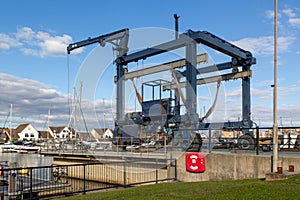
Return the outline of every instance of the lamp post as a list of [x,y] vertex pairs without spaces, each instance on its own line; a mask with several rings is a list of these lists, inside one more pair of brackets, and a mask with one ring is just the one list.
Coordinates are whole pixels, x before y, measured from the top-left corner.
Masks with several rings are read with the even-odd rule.
[[278,132],[277,113],[277,33],[278,9],[278,0],[274,0],[274,76],[273,95],[273,167],[272,165],[273,172],[277,172],[278,154]]

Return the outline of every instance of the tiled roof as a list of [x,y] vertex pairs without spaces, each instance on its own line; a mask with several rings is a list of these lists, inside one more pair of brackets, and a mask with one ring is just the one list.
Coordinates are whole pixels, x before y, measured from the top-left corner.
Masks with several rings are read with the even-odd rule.
[[79,139],[90,140],[94,140],[95,139],[93,135],[89,132],[78,132],[77,135]]
[[53,138],[51,134],[47,131],[38,131],[39,133],[39,137],[42,138]]
[[15,129],[16,133],[20,133],[30,124],[28,123],[24,124],[21,124]]
[[49,126],[50,130],[54,133],[54,132],[59,133],[67,126]]
[[[49,127],[53,133],[55,133],[53,132],[59,133],[66,127],[68,126],[49,126]],[[73,127],[68,127],[69,131],[73,133],[74,135],[76,133],[75,129],[71,128]]]
[[100,134],[104,134],[108,129],[112,132],[113,132],[113,130],[108,128],[94,128],[95,131]]

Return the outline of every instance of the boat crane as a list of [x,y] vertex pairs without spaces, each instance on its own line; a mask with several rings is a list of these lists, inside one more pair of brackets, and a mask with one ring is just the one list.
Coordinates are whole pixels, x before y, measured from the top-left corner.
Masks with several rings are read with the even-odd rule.
[[[256,63],[256,59],[252,56],[251,52],[247,51],[228,42],[207,31],[195,31],[189,30],[179,35],[173,40],[148,48],[132,53],[128,54],[128,49],[129,29],[123,29],[112,33],[70,44],[67,49],[68,53],[77,48],[96,43],[100,43],[103,47],[107,41],[115,46],[114,50],[118,52],[115,62],[117,70],[115,80],[117,87],[116,117],[114,135],[114,143],[125,146],[136,141],[121,139],[127,136],[133,136],[136,138],[141,138],[158,133],[165,133],[165,135],[170,136],[168,142],[173,142],[175,146],[184,147],[186,151],[200,151],[202,140],[200,134],[195,133],[199,130],[218,129],[239,129],[243,131],[243,135],[239,139],[239,146],[243,149],[254,149],[254,140],[253,133],[248,130],[254,125],[251,119],[250,88],[250,79],[252,75],[251,66]],[[204,118],[209,116],[213,109],[214,103],[204,117],[200,118],[197,112],[197,86],[208,83],[217,83],[219,88],[220,82],[235,79],[242,79],[242,121],[231,122],[209,123],[204,122]],[[137,97],[142,106],[142,112],[125,113],[124,108],[124,82],[127,80],[155,73],[161,72],[168,70],[172,72],[173,81],[168,81],[160,79],[142,83],[142,93],[140,96],[134,84]],[[170,51],[180,48],[185,48],[185,58],[162,64],[133,71],[128,71],[127,66],[128,64]],[[202,44],[226,55],[232,59],[227,62],[196,69],[197,64],[203,62],[207,62],[208,54],[197,54],[197,44]],[[217,71],[221,72],[232,69],[232,73],[224,73],[219,76],[214,76],[203,78],[197,78],[198,75],[206,74]],[[153,95],[151,100],[146,100],[144,92],[146,87],[150,87]],[[180,102],[183,102],[186,109],[185,113],[180,114]],[[169,92],[168,98],[162,98],[164,92]],[[159,98],[153,97],[156,90],[159,94]],[[185,87],[185,96],[181,89]],[[183,77],[185,81],[179,81]],[[177,68],[185,69],[180,71]],[[188,145],[185,141],[189,141]]]

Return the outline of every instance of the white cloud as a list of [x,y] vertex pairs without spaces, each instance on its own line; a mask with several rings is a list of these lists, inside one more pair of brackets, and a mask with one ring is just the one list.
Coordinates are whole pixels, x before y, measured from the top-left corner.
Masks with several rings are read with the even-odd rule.
[[[284,29],[285,29],[287,25],[288,25],[295,28],[300,28],[300,19],[297,15],[296,11],[300,10],[299,9],[293,8],[286,8],[282,10],[280,10],[278,11],[278,15],[279,21],[278,22],[281,28]],[[274,19],[274,11],[272,10],[267,10],[265,13],[267,19]]]
[[39,54],[40,53],[36,50],[28,48],[21,48],[22,53],[25,55],[38,56]]
[[[0,73],[0,86],[1,90],[0,97],[0,121],[4,122],[9,112],[10,104],[13,104],[13,127],[15,127],[22,123],[30,123],[39,130],[46,130],[41,128],[46,125],[47,116],[49,108],[52,116],[50,122],[52,126],[57,126],[68,125],[69,119],[69,112],[68,95],[62,94],[48,85],[31,79],[26,79],[6,74]],[[82,99],[82,111],[87,124],[88,129],[96,128],[104,125],[97,116],[103,116],[103,113],[106,113],[105,126],[112,128],[113,126],[113,119],[114,115],[112,111],[114,108],[114,104],[107,100],[104,103],[103,100],[93,101],[89,101],[85,99]],[[85,131],[84,123],[83,122],[81,113],[77,113],[78,121],[75,128],[81,131]]]
[[241,89],[237,89],[235,90],[234,90],[228,93],[226,93],[226,96],[236,98],[240,98],[241,96]]
[[9,44],[5,43],[0,43],[0,49],[4,50],[8,50],[10,48]]
[[7,50],[11,48],[12,47],[17,47],[21,46],[21,43],[14,38],[5,34],[0,33],[0,50]]
[[293,9],[289,8],[285,8],[287,9],[283,9],[282,12],[283,13],[289,17],[292,18],[296,16],[296,15]]
[[204,96],[198,96],[198,100],[201,102],[205,101],[209,101],[212,99],[210,97]]
[[289,8],[285,8],[287,9],[282,9],[284,10],[280,11],[288,17],[288,24],[293,27],[300,27],[300,19],[295,12],[295,9]]
[[16,33],[15,34],[17,40],[24,40],[29,42],[33,40],[35,36],[35,32],[30,28],[28,27],[25,27],[18,29]]
[[[29,27],[23,27],[18,29],[16,33],[13,33],[9,35],[0,33],[0,49],[4,50],[8,50],[13,47],[18,47],[23,54],[26,55],[45,57],[52,56],[58,56],[65,55],[67,46],[72,42],[72,37],[68,35],[64,34],[60,36],[51,34],[47,32],[40,31],[36,32]],[[83,49],[81,48],[74,52],[74,54],[82,53]]]
[[267,10],[265,13],[267,18],[269,19],[273,19],[274,17],[274,11],[272,10]]
[[[268,55],[273,54],[273,36],[261,36],[263,37],[253,38],[244,38],[240,40],[231,42],[238,46],[251,52],[254,54],[264,55]],[[296,38],[292,36],[289,36],[285,37],[279,37],[278,40],[278,50],[281,51],[287,51],[289,47],[293,42]]]
[[44,57],[44,56],[53,55],[58,55],[65,54],[66,52],[66,48],[68,45],[68,44],[72,43],[72,38],[69,36],[65,34],[62,36],[52,36],[48,33],[43,32],[39,32],[36,36],[36,37],[39,41],[39,43],[38,44],[41,49],[40,55]]
[[300,27],[300,18],[290,18],[289,20],[289,24],[294,27]]

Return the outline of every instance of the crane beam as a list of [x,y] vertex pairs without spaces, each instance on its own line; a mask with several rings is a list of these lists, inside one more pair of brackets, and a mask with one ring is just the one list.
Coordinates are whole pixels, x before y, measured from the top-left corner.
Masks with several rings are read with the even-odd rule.
[[[130,72],[124,74],[124,80],[132,79],[137,78],[143,76],[152,74],[165,71],[172,69],[179,68],[186,66],[186,59],[181,59],[170,62],[169,62],[162,64],[149,67],[142,69],[137,70]],[[202,53],[204,54],[199,54],[197,57],[197,64],[204,62],[208,62],[208,57],[207,53]]]
[[[196,84],[199,85],[211,83],[221,81],[228,81],[234,79],[249,77],[253,76],[252,75],[252,71],[250,70],[246,71],[243,71],[235,73],[230,73],[216,76],[212,76],[210,77],[197,79],[197,80]],[[177,84],[174,82],[173,82],[169,85],[165,85],[163,88],[163,90],[177,89]],[[179,83],[181,87],[186,87],[186,82],[181,82]]]
[[120,55],[125,55],[123,54],[127,53],[128,49],[127,44],[128,46],[129,29],[127,28],[120,30],[107,34],[102,35],[94,38],[90,38],[74,43],[68,45],[67,50],[68,54],[72,53],[70,52],[78,48],[82,47],[96,43],[98,43],[103,46],[105,45],[105,42],[111,42],[115,40],[119,40],[125,38],[125,42],[126,43],[122,44],[124,49],[126,52]]

